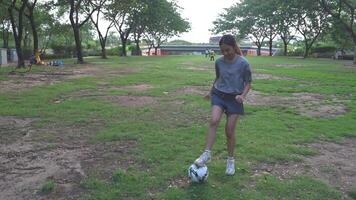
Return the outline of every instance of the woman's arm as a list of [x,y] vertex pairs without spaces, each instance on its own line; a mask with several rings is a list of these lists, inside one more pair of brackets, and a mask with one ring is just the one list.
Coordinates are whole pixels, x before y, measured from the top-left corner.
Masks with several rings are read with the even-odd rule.
[[245,100],[248,93],[251,88],[251,82],[247,82],[249,83],[246,83],[242,94],[236,96],[235,98],[239,103],[243,103]]

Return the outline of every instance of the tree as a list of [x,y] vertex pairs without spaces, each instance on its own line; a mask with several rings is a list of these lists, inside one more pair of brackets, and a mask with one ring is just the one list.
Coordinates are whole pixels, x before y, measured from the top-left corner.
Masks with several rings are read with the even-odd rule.
[[7,1],[3,2],[4,4],[7,8],[10,19],[13,34],[15,42],[16,50],[18,58],[18,62],[17,67],[20,68],[25,66],[22,47],[23,33],[23,14],[26,6],[27,0],[23,0],[19,2],[16,1],[18,0],[13,0],[11,1]]
[[99,24],[100,14],[104,12],[105,6],[107,2],[107,0],[99,0],[95,1],[93,0],[92,3],[97,9],[96,10],[93,14],[97,13],[96,14],[95,20],[92,14],[90,17],[91,21],[94,25],[97,31],[99,37],[99,41],[101,46],[101,49],[102,53],[101,54],[103,59],[105,59],[107,58],[106,51],[106,44],[107,38],[109,31],[113,26],[114,22],[112,20],[106,28],[105,35],[100,31]]
[[165,0],[152,0],[148,5],[148,14],[150,18],[148,22],[146,31],[145,32],[145,40],[149,47],[149,51],[153,47],[155,50],[155,54],[157,55],[157,51],[161,44],[167,41],[170,37],[178,35],[181,33],[185,32],[190,29],[190,24],[184,19],[180,16],[178,10],[178,6],[173,2],[169,2]]
[[34,0],[32,3],[29,1],[26,2],[26,8],[27,8],[24,13],[25,15],[29,20],[31,26],[33,39],[33,54],[35,55],[39,55],[39,41],[38,36],[37,29],[34,16],[34,11],[37,1],[38,0]]
[[[88,0],[68,0],[69,6],[70,6],[69,17],[74,34],[75,42],[76,46],[77,60],[78,64],[82,64],[84,63],[80,33],[80,29],[90,18],[90,17],[97,8],[94,8],[90,7],[91,2]],[[81,17],[84,20],[80,21]]]
[[356,2],[353,0],[318,0],[319,3],[323,9],[327,14],[331,15],[334,20],[335,23],[340,24],[336,26],[342,25],[341,26],[343,30],[344,30],[350,35],[354,45],[354,64],[356,64],[356,29],[354,26],[356,20],[355,19],[356,15],[355,17]]
[[304,40],[305,50],[304,54],[304,58],[308,56],[311,48],[316,40],[319,36],[328,26],[328,17],[324,13],[318,3],[313,1],[311,2],[306,2],[297,0],[293,0],[293,4],[295,12],[294,13],[294,18],[297,19],[294,25],[298,32],[303,36]]
[[173,2],[168,2],[165,0],[154,0],[148,5],[150,6],[149,10],[150,22],[147,26],[147,30],[145,34],[145,38],[149,45],[151,47],[155,48],[155,53],[157,56],[157,51],[160,46],[163,42],[167,41],[167,39],[173,36],[179,35],[181,33],[185,32],[190,29],[190,24],[185,20],[181,17],[178,11],[178,6]]
[[138,2],[137,0],[122,0],[118,1],[113,1],[108,7],[108,12],[107,16],[108,20],[114,22],[114,25],[120,36],[121,43],[122,47],[122,52],[120,52],[121,57],[122,56],[126,56],[127,54],[126,49],[127,41],[133,27],[132,15],[137,6]]
[[267,21],[261,14],[261,7],[257,5],[261,2],[251,0],[247,0],[236,4],[225,10],[227,13],[220,15],[218,19],[214,23],[215,26],[214,29],[216,33],[223,32],[230,32],[234,34],[238,34],[241,36],[245,36],[251,40],[257,47],[257,56],[261,55],[261,48],[264,41],[267,36],[267,31],[269,27]]
[[276,15],[278,22],[278,26],[277,28],[279,35],[283,42],[284,48],[284,56],[287,56],[288,50],[288,44],[289,44],[291,40],[295,39],[294,32],[292,29],[292,26],[295,20],[293,17],[293,10],[290,5],[290,3],[284,0],[278,0],[276,4],[277,6]]
[[140,49],[140,44],[139,46],[142,37],[147,27],[151,20],[150,16],[149,16],[150,0],[140,0],[139,3],[139,9],[137,9],[137,12],[134,12],[132,17],[133,21],[133,27],[132,31],[133,35],[132,37],[135,44],[136,45],[135,52],[133,52],[133,55],[142,55],[142,53]]
[[1,46],[4,48],[8,48],[9,46],[9,40],[11,24],[9,16],[7,11],[7,7],[5,6],[1,6],[0,9],[0,18],[1,26],[0,30],[2,34],[3,45]]
[[273,54],[272,47],[273,49],[273,42],[274,38],[278,35],[278,15],[278,5],[276,0],[266,0],[261,2],[259,1],[253,1],[253,4],[251,5],[255,11],[253,11],[257,14],[260,13],[259,15],[261,19],[263,19],[267,25],[266,29],[266,38],[268,39],[269,49],[269,55],[272,56]]
[[[38,33],[39,43],[39,52],[45,54],[48,47],[55,33],[60,33],[64,31],[62,30],[57,28],[60,27],[60,23],[55,16],[54,18],[54,14],[51,14],[52,9],[54,9],[52,4],[49,2],[45,2],[45,3],[37,5],[35,11],[36,25],[36,29]],[[67,35],[71,35],[73,34],[69,34]]]

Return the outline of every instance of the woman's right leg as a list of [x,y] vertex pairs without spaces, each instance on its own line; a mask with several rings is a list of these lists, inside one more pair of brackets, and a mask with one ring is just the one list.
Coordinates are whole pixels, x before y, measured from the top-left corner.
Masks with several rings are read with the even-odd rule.
[[205,165],[206,163],[210,161],[211,157],[211,149],[215,141],[216,135],[216,131],[220,121],[223,110],[218,106],[214,105],[212,108],[211,120],[210,120],[208,132],[206,136],[206,142],[205,151],[201,154],[199,158],[196,159],[194,163],[199,167],[201,167]]
[[223,111],[219,106],[214,105],[212,106],[211,119],[209,125],[208,134],[207,132],[206,139],[206,143],[205,150],[211,150],[212,147],[215,142],[216,135],[216,131],[218,127]]

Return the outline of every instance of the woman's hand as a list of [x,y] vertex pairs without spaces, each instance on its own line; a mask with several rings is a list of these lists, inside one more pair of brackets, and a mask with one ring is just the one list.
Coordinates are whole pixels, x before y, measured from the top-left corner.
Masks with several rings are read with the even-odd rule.
[[244,102],[245,98],[243,95],[237,95],[235,98],[237,102],[242,103]]

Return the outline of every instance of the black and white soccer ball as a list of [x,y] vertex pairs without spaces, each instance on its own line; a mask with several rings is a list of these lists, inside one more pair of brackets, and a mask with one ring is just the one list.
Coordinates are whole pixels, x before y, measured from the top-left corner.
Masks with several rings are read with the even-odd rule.
[[201,183],[207,180],[209,174],[208,169],[209,168],[205,165],[201,167],[196,166],[198,165],[192,164],[188,169],[188,177],[193,181],[191,182]]

